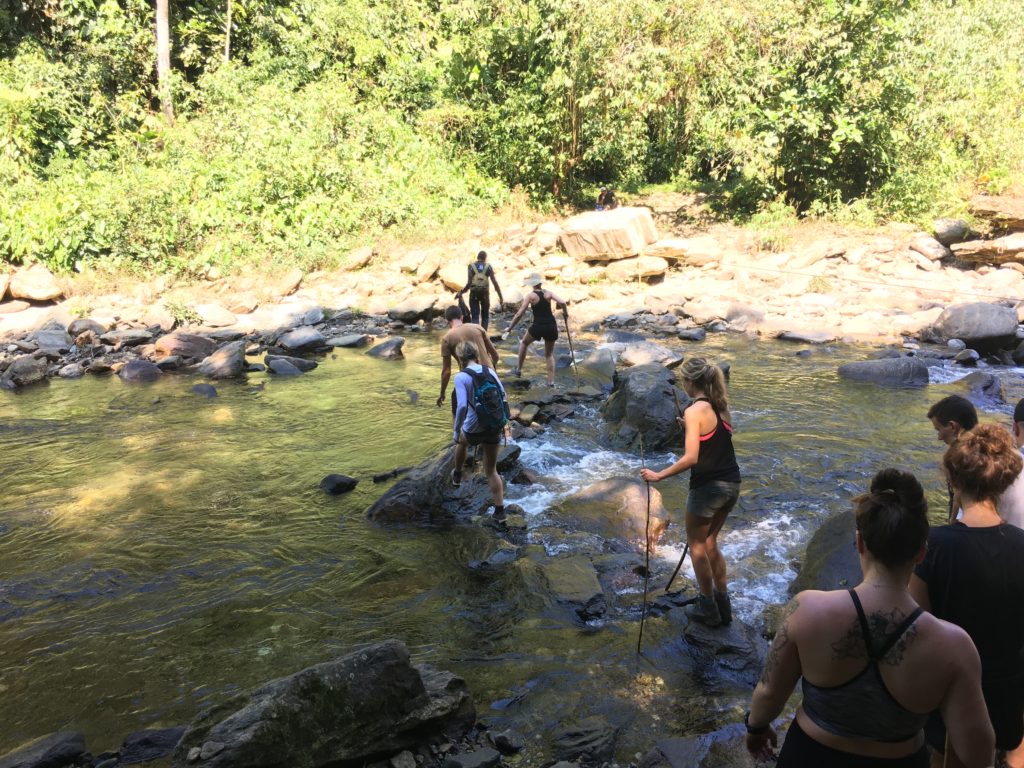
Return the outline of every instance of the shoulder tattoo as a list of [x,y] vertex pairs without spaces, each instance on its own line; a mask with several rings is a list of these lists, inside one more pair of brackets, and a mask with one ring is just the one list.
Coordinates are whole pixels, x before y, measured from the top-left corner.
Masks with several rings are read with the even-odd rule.
[[[833,660],[852,659],[868,659],[863,633],[859,619],[855,618],[851,623],[842,638],[831,644]],[[871,643],[874,648],[880,648],[908,614],[894,608],[891,612],[877,611],[867,615]],[[917,633],[916,622],[905,630],[894,644],[878,662],[891,666],[897,666],[902,662],[907,648],[911,645]]]
[[766,658],[765,663],[760,679],[760,683],[767,683],[779,665],[779,659],[783,650],[788,646],[791,640],[789,633],[788,622],[789,618],[795,613],[799,606],[799,600],[795,597],[784,607],[781,624],[776,633]]

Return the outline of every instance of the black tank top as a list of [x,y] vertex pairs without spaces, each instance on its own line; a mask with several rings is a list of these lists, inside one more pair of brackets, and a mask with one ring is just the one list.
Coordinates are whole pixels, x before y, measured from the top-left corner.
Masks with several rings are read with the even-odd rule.
[[[741,482],[741,477],[732,441],[732,426],[720,418],[719,414],[712,404],[717,423],[713,431],[705,435],[701,435],[697,463],[691,468],[689,488],[694,489],[715,481],[728,482]],[[699,397],[692,400],[691,405],[702,400],[711,404],[706,397]]]
[[533,318],[533,323],[537,325],[556,325],[555,320],[552,312],[550,300],[546,299],[542,290],[534,290],[539,300],[532,306]]

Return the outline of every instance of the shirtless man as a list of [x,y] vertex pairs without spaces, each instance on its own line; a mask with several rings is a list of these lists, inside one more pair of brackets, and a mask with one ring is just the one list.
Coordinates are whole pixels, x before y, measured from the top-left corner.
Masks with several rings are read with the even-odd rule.
[[[446,399],[446,393],[452,375],[451,362],[455,351],[460,342],[467,341],[473,343],[479,352],[481,365],[494,369],[498,363],[499,357],[496,349],[485,331],[480,325],[463,322],[463,314],[459,306],[450,306],[445,311],[444,316],[449,328],[441,342],[442,369],[440,394],[435,404],[440,407]],[[452,398],[453,418],[455,414],[455,398]]]

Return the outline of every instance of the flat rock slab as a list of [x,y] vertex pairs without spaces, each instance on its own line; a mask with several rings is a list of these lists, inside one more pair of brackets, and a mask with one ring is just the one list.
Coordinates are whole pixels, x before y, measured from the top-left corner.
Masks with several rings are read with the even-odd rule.
[[980,218],[989,219],[997,229],[1009,231],[1024,231],[1024,197],[976,195],[969,200],[972,213]]
[[125,329],[123,330],[115,330],[102,334],[100,338],[102,342],[119,348],[129,346],[137,346],[151,342],[153,339],[153,334],[146,330],[138,329]]
[[778,340],[809,344],[827,344],[836,341],[836,335],[826,332],[820,332],[810,331],[806,332],[792,331],[783,331],[777,335]]
[[224,327],[232,325],[238,321],[236,315],[227,309],[217,304],[200,304],[195,307],[196,312],[200,317],[203,324],[209,327],[216,328]]
[[991,240],[976,240],[953,244],[952,251],[957,258],[975,263],[994,264],[1002,264],[1008,262],[1024,262],[1024,231]]
[[76,763],[87,752],[83,733],[73,732],[58,732],[42,737],[0,757],[0,768],[65,768]]
[[13,314],[27,310],[31,305],[29,302],[23,300],[15,299],[0,303],[0,315]]
[[606,610],[604,594],[595,569],[589,558],[582,555],[550,558],[540,564],[553,596],[557,601],[573,605],[579,617],[585,620],[603,615]]
[[370,336],[366,334],[348,334],[342,336],[334,337],[327,340],[327,344],[333,347],[350,348],[358,348],[366,346],[370,340]]
[[326,340],[318,330],[310,326],[304,326],[295,329],[284,334],[277,339],[277,344],[285,349],[292,351],[296,351],[306,349],[314,349],[326,346]]
[[501,756],[499,752],[494,749],[484,747],[476,751],[457,755],[451,755],[447,757],[444,763],[444,768],[494,768],[500,764],[501,760]]
[[282,357],[276,357],[273,359],[267,359],[266,366],[271,372],[280,376],[297,376],[302,375],[303,371],[291,363],[288,358]]
[[556,759],[576,761],[590,765],[599,765],[613,758],[618,729],[601,716],[592,716],[560,728],[551,735],[552,749]]
[[653,750],[644,756],[639,764],[639,768],[753,768],[764,763],[756,763],[747,751],[745,744],[745,730],[741,724],[733,724],[716,731],[698,736],[664,739],[657,742]]

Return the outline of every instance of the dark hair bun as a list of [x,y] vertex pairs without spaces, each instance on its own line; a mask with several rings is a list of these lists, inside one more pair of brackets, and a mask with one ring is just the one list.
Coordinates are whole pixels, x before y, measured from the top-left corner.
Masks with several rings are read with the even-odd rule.
[[871,493],[893,493],[904,507],[913,508],[920,504],[924,501],[924,493],[921,485],[913,474],[893,468],[887,468],[878,472],[872,481],[871,488]]

